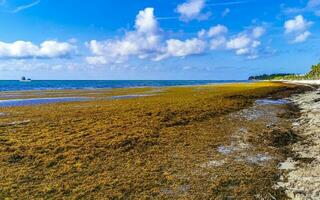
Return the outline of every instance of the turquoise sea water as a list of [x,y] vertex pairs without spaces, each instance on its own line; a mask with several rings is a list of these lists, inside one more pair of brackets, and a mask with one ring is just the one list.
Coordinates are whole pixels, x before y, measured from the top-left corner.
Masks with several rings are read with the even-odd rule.
[[248,81],[223,80],[224,81],[206,80],[82,80],[84,81],[77,80],[71,81],[59,80],[55,81],[51,80],[49,81],[45,80],[28,82],[13,81],[10,80],[6,81],[0,81],[0,91],[10,91],[33,90],[50,90],[73,89],[88,89],[111,88],[117,88],[140,87],[148,87],[146,86],[155,87],[175,86],[194,85],[198,85],[220,83],[245,82]]

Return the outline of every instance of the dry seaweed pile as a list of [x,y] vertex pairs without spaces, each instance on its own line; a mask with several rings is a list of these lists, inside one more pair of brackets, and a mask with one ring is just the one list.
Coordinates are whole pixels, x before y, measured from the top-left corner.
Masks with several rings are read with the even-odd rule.
[[[256,105],[255,100],[272,96],[276,98],[287,97],[292,93],[302,91],[303,87],[277,83],[253,83],[249,84],[232,84],[209,86],[165,88],[160,92],[151,88],[129,89],[122,89],[111,91],[98,91],[87,96],[99,98],[88,102],[78,102],[7,108],[0,108],[0,172],[0,199],[9,198],[32,199],[36,198],[129,199],[173,199],[182,198],[189,199],[263,199],[283,198],[285,193],[272,187],[279,178],[278,163],[285,159],[285,154],[289,151],[286,146],[293,142],[295,136],[290,130],[292,108],[287,104],[273,105]],[[129,95],[134,94],[157,94],[140,98],[110,100],[110,95]]]

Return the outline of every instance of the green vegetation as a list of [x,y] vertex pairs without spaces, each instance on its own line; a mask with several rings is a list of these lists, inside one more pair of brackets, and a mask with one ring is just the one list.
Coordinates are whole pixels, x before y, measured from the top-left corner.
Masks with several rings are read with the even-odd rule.
[[314,65],[311,67],[311,71],[305,75],[305,78],[308,79],[320,79],[320,63],[315,65]]
[[279,77],[284,77],[293,75],[295,74],[282,73],[279,73],[275,74],[269,74],[271,75],[266,74],[255,76],[251,76],[250,75],[249,80],[272,80]]
[[283,73],[267,75],[267,74],[256,76],[251,76],[250,75],[249,80],[315,80],[320,79],[320,62],[319,64],[313,65],[308,73],[304,75],[292,74],[287,74]]

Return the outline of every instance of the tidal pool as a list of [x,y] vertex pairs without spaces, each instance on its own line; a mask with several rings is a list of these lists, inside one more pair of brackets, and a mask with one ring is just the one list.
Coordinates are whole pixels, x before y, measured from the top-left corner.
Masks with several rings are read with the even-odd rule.
[[47,104],[53,103],[68,102],[87,101],[92,99],[93,98],[83,97],[58,97],[54,98],[39,98],[21,99],[16,99],[4,100],[0,100],[0,107],[5,107],[24,106],[34,105]]
[[132,98],[145,97],[154,96],[154,94],[135,94],[131,95],[125,95],[113,96],[107,99],[128,99]]
[[277,105],[288,104],[289,102],[288,100],[284,99],[280,99],[276,100],[272,99],[258,99],[260,100],[256,100],[256,104],[259,105]]

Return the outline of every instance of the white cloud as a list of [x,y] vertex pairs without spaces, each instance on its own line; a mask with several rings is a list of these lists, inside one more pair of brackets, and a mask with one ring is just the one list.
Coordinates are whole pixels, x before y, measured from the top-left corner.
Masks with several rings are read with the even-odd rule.
[[163,40],[162,34],[157,21],[155,17],[153,8],[147,8],[141,11],[140,11],[136,18],[135,27],[134,31],[127,32],[122,39],[99,41],[93,40],[87,43],[87,45],[93,56],[87,56],[86,61],[90,64],[110,64],[121,63],[127,60],[132,55],[141,59],[150,58],[156,61],[171,57],[183,57],[203,53],[206,48],[206,42],[199,38],[187,39],[183,41],[178,39],[173,39]]
[[218,25],[211,27],[208,32],[208,36],[211,37],[217,36],[227,33],[228,31],[227,27],[226,27],[222,25],[218,24]]
[[226,43],[226,48],[235,51],[236,55],[245,55],[250,59],[254,59],[258,57],[259,55],[259,50],[257,49],[261,44],[261,40],[260,42],[259,38],[262,37],[265,32],[265,28],[258,26],[259,27],[255,27],[249,32],[250,31],[243,32],[235,36],[228,41]]
[[296,36],[293,42],[294,43],[298,43],[303,42],[312,34],[308,31],[306,31]]
[[260,46],[261,42],[256,40],[254,41],[253,41],[251,46],[254,48],[256,48],[256,47]]
[[226,39],[225,35],[228,33],[228,29],[226,26],[219,24],[218,25],[210,27],[209,30],[206,30],[202,29],[202,30],[198,32],[198,38],[202,39],[203,40],[209,40],[208,42],[211,50],[222,49],[225,47]]
[[298,15],[293,19],[286,21],[284,25],[286,35],[287,34],[289,34],[293,36],[294,38],[292,42],[293,43],[298,43],[306,41],[306,40],[311,34],[308,30],[312,24],[312,22],[305,20],[303,16],[302,15]]
[[295,32],[304,31],[309,28],[312,24],[312,22],[310,22],[304,19],[305,18],[301,15],[299,15],[294,18],[295,19],[287,20],[284,25],[285,31],[285,33],[290,33]]
[[91,40],[87,45],[91,51],[95,55],[86,58],[87,62],[91,64],[97,64],[120,63],[128,59],[129,56],[137,56],[141,58],[149,57],[156,53],[160,50],[161,44],[160,45],[161,39],[160,30],[156,19],[154,15],[154,8],[147,8],[141,11],[140,11],[136,18],[135,25],[135,31],[127,32],[124,37],[120,39],[101,41]]
[[207,34],[207,31],[204,29],[200,29],[202,30],[198,31],[198,37],[201,38],[205,38]]
[[0,71],[15,71],[13,72],[22,71],[26,72],[35,71],[55,71],[70,70],[75,69],[80,70],[85,69],[89,66],[85,65],[80,65],[79,63],[75,63],[71,60],[65,61],[57,60],[51,61],[40,59],[12,59],[8,60],[3,60],[0,64]]
[[188,1],[177,6],[177,11],[180,15],[180,19],[184,21],[188,21],[194,19],[204,19],[208,18],[209,14],[203,14],[201,13],[205,6],[205,0],[188,0]]
[[239,49],[247,47],[251,42],[251,39],[247,36],[249,35],[244,34],[240,34],[242,35],[239,35],[235,37],[228,41],[226,45],[228,49]]
[[69,56],[76,51],[76,47],[68,43],[64,42],[59,42],[51,40],[52,41],[45,41],[38,46],[28,41],[18,41],[11,43],[0,42],[0,57],[3,58],[12,58],[16,59],[23,58],[53,58],[64,57]]
[[179,40],[175,39],[170,39],[166,41],[166,46],[165,50],[163,54],[158,56],[155,60],[161,60],[168,57],[184,57],[189,55],[193,55],[200,54],[204,52],[206,48],[206,44],[203,40],[196,38],[192,38],[194,39],[188,39],[184,41]]
[[243,48],[236,50],[236,54],[239,55],[244,55],[249,53],[250,49],[248,48]]
[[88,64],[97,65],[102,64],[106,64],[110,62],[111,61],[107,60],[108,59],[102,56],[89,56],[85,58],[87,59],[86,60]]
[[258,26],[229,38],[228,35],[228,28],[220,24],[213,26],[207,30],[203,29],[199,31],[196,37],[183,39],[175,38],[166,38],[159,26],[158,22],[155,17],[153,8],[147,8],[140,11],[136,18],[134,31],[127,31],[122,38],[112,39],[102,41],[92,40],[86,43],[92,55],[86,57],[86,61],[90,64],[96,65],[101,64],[117,64],[125,62],[132,57],[142,59],[147,59],[155,61],[158,61],[172,57],[186,57],[192,55],[202,54],[210,50],[233,50],[238,55],[244,55],[251,58],[258,56],[258,51],[257,49],[261,43],[259,39],[265,32],[265,28]]
[[60,57],[68,56],[72,53],[75,52],[76,47],[66,42],[58,43],[60,42],[54,41],[46,41],[42,43],[41,43],[39,51],[39,57],[49,58],[53,58]]
[[255,27],[252,31],[252,34],[254,38],[258,38],[265,34],[266,31],[264,27],[258,26],[259,27]]
[[210,49],[215,50],[220,48],[224,48],[227,40],[226,39],[226,38],[222,36],[220,37],[211,39],[210,42]]
[[154,9],[152,8],[146,8],[146,9],[139,11],[139,13],[136,18],[135,27],[137,31],[137,32],[142,33],[149,34],[154,33],[158,31],[158,23],[155,17],[154,16]]

